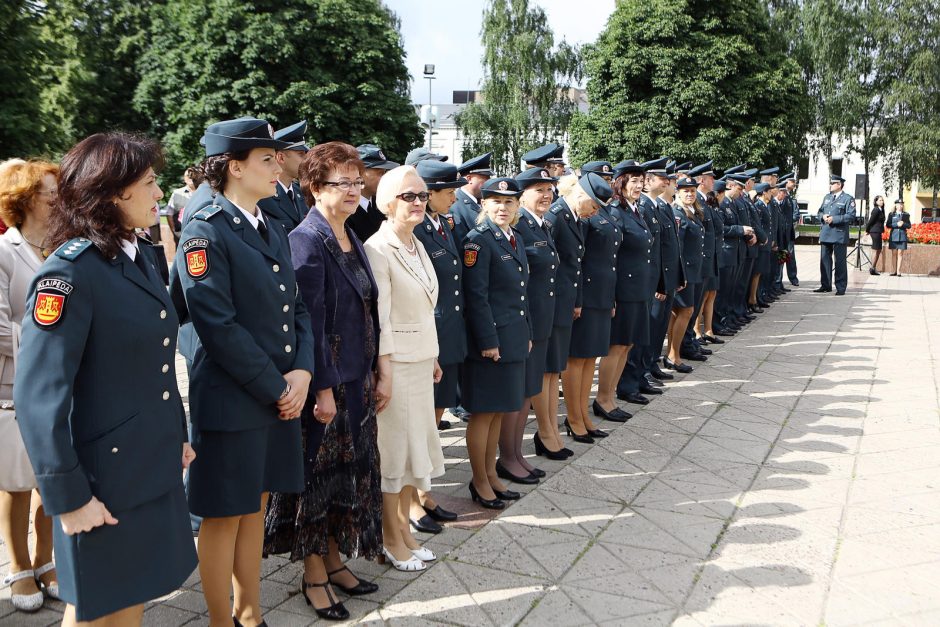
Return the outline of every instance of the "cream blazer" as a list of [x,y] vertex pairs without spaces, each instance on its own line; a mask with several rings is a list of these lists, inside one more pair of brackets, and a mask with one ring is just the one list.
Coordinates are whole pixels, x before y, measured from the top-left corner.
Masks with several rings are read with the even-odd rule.
[[0,238],[0,355],[4,356],[2,371],[0,375],[0,399],[11,399],[14,379],[13,351],[14,345],[18,345],[21,329],[21,322],[25,314],[29,285],[41,265],[42,261],[24,239],[17,228],[10,228]]
[[421,242],[414,238],[420,262],[428,276],[427,286],[420,278],[418,274],[410,268],[406,260],[407,253],[392,230],[389,221],[384,221],[377,232],[364,245],[378,289],[378,312],[380,327],[379,355],[391,355],[392,361],[409,362],[419,362],[438,356],[438,344],[434,313],[439,291],[435,270]]

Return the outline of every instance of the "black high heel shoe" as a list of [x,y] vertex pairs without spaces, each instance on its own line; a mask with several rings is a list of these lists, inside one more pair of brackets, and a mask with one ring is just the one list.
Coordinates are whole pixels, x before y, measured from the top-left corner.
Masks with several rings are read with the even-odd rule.
[[565,448],[558,451],[553,451],[547,448],[541,440],[538,433],[536,432],[534,439],[535,452],[537,456],[544,456],[551,460],[563,460],[568,458],[568,454],[564,453]]
[[539,479],[531,473],[524,477],[516,476],[507,469],[498,461],[496,463],[496,472],[498,477],[517,483],[528,485],[539,484]]
[[594,439],[587,433],[583,435],[578,434],[574,433],[566,417],[563,424],[566,430],[568,436],[578,442],[589,444],[595,443]]
[[[378,585],[372,582],[365,581],[360,579],[354,574],[344,565],[339,569],[328,573],[329,583],[338,588],[347,595],[354,596],[359,596],[373,593],[379,589]],[[350,573],[357,581],[356,585],[352,587],[347,587],[335,582],[331,579],[332,575],[340,573],[345,570]]]
[[472,482],[469,485],[469,489],[472,501],[479,504],[483,507],[488,509],[501,510],[505,508],[505,503],[498,498],[490,499],[485,499],[480,496]]
[[[322,583],[309,583],[302,579],[302,585],[301,592],[308,606],[312,606],[318,616],[326,620],[337,621],[347,620],[350,616],[348,611],[343,604],[334,598],[329,587],[329,581]],[[328,599],[333,604],[328,607],[322,609],[315,607],[305,592],[307,589],[314,588],[321,587],[325,589]]]
[[517,500],[521,498],[521,493],[511,490],[507,490],[501,491],[494,488],[493,491],[497,498],[503,501],[510,500]]
[[592,408],[593,414],[606,420],[614,422],[625,422],[633,416],[628,414],[619,408],[616,407],[612,410],[608,412],[601,407],[596,399],[593,403]]
[[677,372],[684,373],[689,373],[693,371],[692,367],[686,364],[677,364],[668,359],[664,357],[663,362],[664,366]]
[[599,429],[594,429],[592,430],[588,430],[587,432],[591,437],[600,439],[608,437],[610,434]]

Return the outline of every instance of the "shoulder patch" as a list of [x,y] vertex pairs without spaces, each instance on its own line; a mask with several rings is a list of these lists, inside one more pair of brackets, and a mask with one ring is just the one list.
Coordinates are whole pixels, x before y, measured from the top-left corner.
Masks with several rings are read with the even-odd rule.
[[193,219],[196,219],[204,221],[207,220],[221,211],[222,211],[222,206],[215,204],[206,207],[198,211],[193,215]]
[[208,274],[209,268],[208,248],[209,244],[209,240],[205,238],[192,238],[182,244],[182,248],[186,262],[186,269],[189,276],[195,280],[201,280]]
[[40,328],[52,328],[60,322],[65,313],[65,309],[69,296],[74,289],[72,285],[63,279],[55,278],[46,278],[38,281],[36,287],[36,294],[33,312],[33,319]]
[[464,255],[464,264],[467,268],[472,267],[476,264],[478,254],[478,250],[469,249],[465,248]]
[[488,227],[484,224],[476,227],[476,230],[481,233],[485,233],[488,229]]
[[482,248],[481,247],[480,245],[472,242],[466,242],[464,245],[464,249],[467,250],[474,250],[478,251]]
[[85,251],[92,246],[92,242],[85,238],[75,238],[63,244],[56,250],[55,255],[63,259],[70,261],[74,261]]

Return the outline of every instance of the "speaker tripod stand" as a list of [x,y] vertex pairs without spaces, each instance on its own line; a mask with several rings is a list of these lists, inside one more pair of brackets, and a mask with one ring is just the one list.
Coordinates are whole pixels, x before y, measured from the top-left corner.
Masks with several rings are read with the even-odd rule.
[[856,244],[854,248],[846,254],[849,259],[854,253],[855,257],[854,265],[857,270],[861,270],[864,266],[862,259],[864,257],[865,263],[869,266],[873,267],[870,257],[864,249],[861,238],[862,234],[862,222],[864,222],[867,217],[867,201],[863,201],[865,204],[865,210],[863,213],[863,219],[859,221],[856,227],[857,232],[856,237]]

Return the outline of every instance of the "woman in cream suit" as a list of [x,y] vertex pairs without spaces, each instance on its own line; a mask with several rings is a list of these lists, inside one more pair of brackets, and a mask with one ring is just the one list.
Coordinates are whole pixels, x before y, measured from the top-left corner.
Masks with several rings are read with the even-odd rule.
[[[52,519],[44,514],[33,473],[12,407],[15,355],[20,337],[20,322],[25,316],[29,284],[50,250],[44,246],[48,220],[56,196],[58,167],[49,162],[5,162],[0,169],[0,221],[10,228],[0,239],[0,537],[6,545],[10,558],[9,572],[2,583],[11,585],[11,603],[20,611],[36,611],[42,606],[44,595],[58,599],[58,587],[52,555]],[[31,499],[38,508],[32,517],[37,549],[31,561],[27,541],[29,526]]]
[[428,195],[425,183],[412,166],[401,166],[390,171],[380,180],[375,203],[388,218],[366,243],[365,248],[378,288],[378,308],[380,328],[377,394],[390,397],[388,404],[377,416],[383,499],[383,525],[384,553],[396,569],[410,571],[425,570],[425,562],[436,559],[431,551],[420,546],[410,532],[409,511],[417,490],[429,491],[432,479],[444,474],[444,460],[435,420],[433,384],[441,379],[441,370],[437,362],[438,348],[434,311],[439,289],[434,268],[423,246],[413,235],[414,228],[423,222]]

